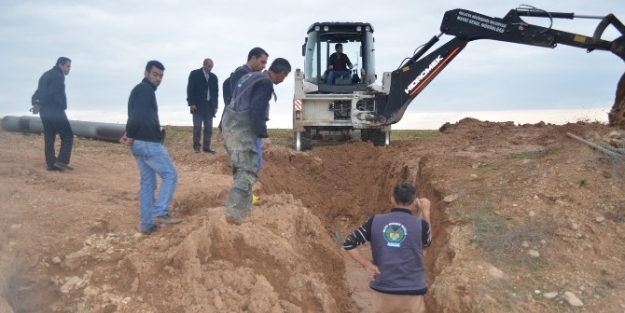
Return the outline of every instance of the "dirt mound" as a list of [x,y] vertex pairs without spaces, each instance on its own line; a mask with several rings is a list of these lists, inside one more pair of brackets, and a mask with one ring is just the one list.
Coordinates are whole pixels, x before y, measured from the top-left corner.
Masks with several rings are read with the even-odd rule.
[[607,155],[567,136],[568,132],[618,152],[623,149],[623,131],[596,123],[573,123],[559,126],[542,123],[523,125],[481,121],[469,118],[447,126],[441,133],[425,139],[396,141],[386,148],[363,142],[351,142],[300,153],[278,146],[266,154],[257,192],[263,200],[241,227],[227,225],[221,211],[233,177],[223,148],[215,155],[193,153],[188,144],[191,133],[173,133],[167,145],[180,176],[172,208],[174,216],[184,218],[183,224],[166,227],[149,237],[138,234],[138,174],[134,160],[126,147],[76,137],[72,165],[77,169],[71,173],[47,172],[43,158],[41,136],[0,133],[0,241],[0,312],[78,312],[101,313],[134,312],[371,312],[369,279],[365,271],[337,248],[346,235],[372,214],[388,211],[391,186],[400,181],[414,182],[422,196],[432,200],[433,243],[424,253],[429,291],[426,297],[427,312],[575,312],[580,301],[588,312],[621,312],[625,304],[624,249],[618,249],[625,237],[624,209],[625,159]]

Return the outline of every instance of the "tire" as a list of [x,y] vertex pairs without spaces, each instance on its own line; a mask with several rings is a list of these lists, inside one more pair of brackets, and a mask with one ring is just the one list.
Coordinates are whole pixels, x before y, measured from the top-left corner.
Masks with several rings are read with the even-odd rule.
[[293,148],[297,151],[311,150],[311,134],[310,130],[305,130],[307,131],[301,132],[299,134],[299,150],[298,147],[298,132],[294,132],[294,139]]
[[619,81],[615,97],[615,101],[611,111],[608,116],[609,120],[609,126],[618,126],[621,128],[625,128],[625,75],[624,73]]
[[372,142],[374,146],[385,146],[386,144],[386,132],[380,129],[364,129],[362,130],[361,131],[361,140],[364,141],[368,141]]

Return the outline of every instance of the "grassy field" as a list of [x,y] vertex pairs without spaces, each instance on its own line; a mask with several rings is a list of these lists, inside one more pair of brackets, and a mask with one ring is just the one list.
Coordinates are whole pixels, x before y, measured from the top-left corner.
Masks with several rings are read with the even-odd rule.
[[[414,140],[435,136],[439,134],[438,130],[391,130],[391,141]],[[192,136],[192,126],[166,126],[167,134],[167,139],[170,144],[175,144],[181,141],[187,142]],[[290,129],[268,129],[269,136],[274,145],[291,148],[293,143],[293,131]],[[212,134],[217,134],[219,129],[215,128]]]

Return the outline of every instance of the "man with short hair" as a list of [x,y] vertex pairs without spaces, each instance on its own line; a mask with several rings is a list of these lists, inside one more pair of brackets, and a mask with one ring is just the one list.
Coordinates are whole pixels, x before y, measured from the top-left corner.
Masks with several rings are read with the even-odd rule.
[[331,54],[328,60],[328,68],[329,70],[327,79],[327,83],[332,84],[334,83],[334,77],[340,74],[345,75],[349,75],[348,69],[352,69],[353,65],[347,55],[343,53],[343,46],[340,42],[335,45],[335,53]]
[[[65,111],[67,108],[67,101],[64,82],[65,76],[69,74],[71,67],[71,59],[64,57],[60,57],[53,68],[45,72],[39,80],[37,89],[32,97],[33,107],[32,112],[40,114],[44,130],[44,152],[48,171],[61,171],[74,170],[69,166],[73,144],[74,134]],[[58,133],[61,140],[61,144],[58,156],[56,158],[55,149],[55,140]]]
[[[140,175],[140,225],[142,233],[148,235],[156,231],[161,224],[177,224],[182,220],[172,218],[169,213],[169,208],[177,184],[178,174],[163,144],[164,134],[161,129],[155,92],[162,80],[165,67],[158,61],[152,60],[147,63],[142,82],[135,86],[130,94],[128,105],[128,120],[126,126],[126,134],[120,139],[120,143],[130,146],[138,166]],[[161,177],[161,184],[156,202],[154,196],[157,183],[156,174]]]
[[267,131],[266,123],[269,118],[269,102],[273,93],[273,86],[282,83],[291,71],[291,67],[288,61],[282,58],[277,58],[272,63],[268,71],[249,73],[243,76],[238,82],[234,89],[231,102],[225,107],[222,124],[224,144],[232,165],[234,177],[232,186],[228,195],[224,211],[228,223],[241,224],[246,216],[250,213],[252,202],[252,186],[257,181],[259,167],[262,162],[261,156],[263,151],[268,149],[271,144]]
[[[263,49],[259,47],[255,47],[249,51],[246,63],[235,70],[224,82],[223,88],[224,98],[224,107],[228,105],[232,98],[232,93],[238,82],[243,76],[249,73],[262,71],[266,65],[268,57],[268,53]],[[220,132],[217,136],[218,141],[222,141],[222,123],[224,111],[218,126]]]
[[[405,182],[395,185],[391,199],[391,203],[393,207],[389,213],[373,215],[358,228],[347,237],[343,244],[343,248],[347,251],[348,255],[368,271],[372,279],[369,285],[372,290],[372,308],[374,313],[389,313],[394,312],[421,313],[425,312],[424,296],[427,292],[426,275],[423,259],[423,249],[431,244],[430,201],[425,198],[419,199],[416,188],[411,184]],[[355,248],[367,242],[371,242],[373,261],[368,260]],[[421,211],[423,219],[413,216]]]
[[[190,111],[193,117],[193,148],[197,154],[201,150],[208,153],[214,154],[215,152],[211,147],[213,121],[218,109],[218,98],[219,89],[217,76],[211,72],[214,64],[210,58],[204,59],[202,68],[191,71],[188,79],[187,92],[187,100]],[[203,137],[203,143],[200,144],[202,132],[202,125],[204,126]]]

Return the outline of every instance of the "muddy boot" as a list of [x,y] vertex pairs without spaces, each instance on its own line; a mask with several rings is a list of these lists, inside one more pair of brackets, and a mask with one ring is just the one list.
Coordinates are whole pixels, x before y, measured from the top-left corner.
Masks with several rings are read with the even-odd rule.
[[224,212],[226,219],[229,223],[234,224],[240,225],[246,217],[251,211],[252,197],[252,193],[244,191],[237,188],[232,188],[229,193],[227,199],[225,207]]

